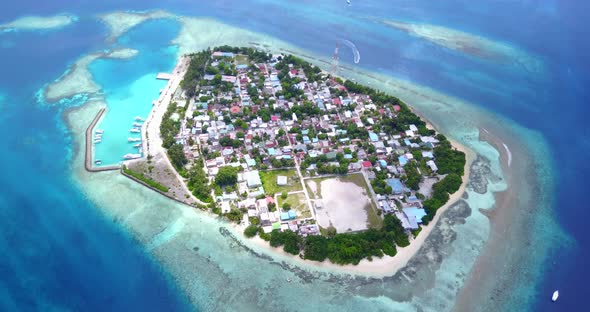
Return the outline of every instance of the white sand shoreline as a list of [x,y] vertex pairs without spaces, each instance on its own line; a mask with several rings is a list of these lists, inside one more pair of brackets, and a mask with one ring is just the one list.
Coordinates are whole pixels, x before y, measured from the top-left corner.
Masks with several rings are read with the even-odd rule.
[[297,264],[334,273],[341,273],[345,274],[349,273],[372,277],[384,277],[394,275],[401,269],[406,266],[409,261],[419,250],[438,222],[441,216],[447,209],[455,204],[463,195],[466,189],[470,172],[471,163],[475,160],[475,153],[466,147],[453,140],[449,139],[454,147],[458,150],[463,151],[466,155],[466,160],[465,169],[460,189],[449,197],[449,201],[438,210],[434,218],[427,226],[423,226],[419,235],[411,242],[409,246],[402,248],[397,246],[397,253],[394,257],[389,256],[385,256],[381,258],[375,258],[371,261],[365,259],[360,261],[359,265],[340,265],[332,263],[328,260],[321,262],[305,260],[285,252],[280,248],[270,247],[269,242],[262,240],[259,236],[249,239],[242,235],[245,226],[233,225],[234,230],[240,233],[240,239],[248,245],[253,246],[271,255],[277,255],[286,260],[291,260]]

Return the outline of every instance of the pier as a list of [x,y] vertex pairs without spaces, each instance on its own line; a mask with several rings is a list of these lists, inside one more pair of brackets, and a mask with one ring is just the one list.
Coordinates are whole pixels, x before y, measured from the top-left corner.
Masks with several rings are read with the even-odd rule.
[[85,169],[89,172],[97,172],[106,171],[119,170],[121,166],[117,165],[99,167],[93,167],[92,162],[92,152],[93,130],[94,128],[106,110],[106,108],[101,108],[95,117],[86,130],[85,137],[86,141],[85,154]]

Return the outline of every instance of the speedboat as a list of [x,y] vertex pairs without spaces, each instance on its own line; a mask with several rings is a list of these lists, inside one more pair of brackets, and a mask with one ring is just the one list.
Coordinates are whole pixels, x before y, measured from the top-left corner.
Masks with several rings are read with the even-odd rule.
[[128,138],[128,142],[140,142],[141,140],[141,138]]
[[559,291],[557,290],[555,290],[552,296],[552,300],[553,302],[557,301],[557,300],[559,296]]
[[130,154],[126,154],[122,157],[127,160],[141,158],[141,154],[134,154],[128,153]]
[[139,144],[135,144],[134,147],[137,148],[141,148],[142,147],[142,143],[137,143]]
[[143,121],[143,120],[140,116],[136,116],[135,119],[135,121]]
[[101,139],[95,139],[94,142],[95,144],[100,143],[101,143]]
[[103,162],[99,159],[97,159],[97,161],[96,159],[94,163],[97,165],[99,165]]
[[97,134],[101,134],[105,131],[103,130],[95,130],[95,133]]
[[143,124],[138,122],[134,122],[133,125],[135,127],[142,127],[143,125]]
[[136,128],[132,128],[131,127],[130,132],[135,133],[139,133],[142,131]]

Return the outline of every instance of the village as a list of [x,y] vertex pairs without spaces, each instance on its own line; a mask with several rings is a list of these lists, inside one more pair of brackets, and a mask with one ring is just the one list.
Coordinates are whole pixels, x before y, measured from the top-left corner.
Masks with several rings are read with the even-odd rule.
[[297,233],[297,241],[310,236],[332,236],[343,233],[360,233],[369,229],[381,230],[393,215],[409,240],[419,233],[421,225],[429,223],[436,211],[460,185],[465,156],[454,149],[446,138],[429,127],[400,100],[351,81],[343,81],[296,57],[282,54],[269,54],[246,48],[222,47],[192,55],[190,64],[181,84],[182,90],[176,93],[160,126],[162,138],[170,160],[194,196],[213,211],[243,225],[247,237],[259,235],[272,243],[271,234],[279,232]]

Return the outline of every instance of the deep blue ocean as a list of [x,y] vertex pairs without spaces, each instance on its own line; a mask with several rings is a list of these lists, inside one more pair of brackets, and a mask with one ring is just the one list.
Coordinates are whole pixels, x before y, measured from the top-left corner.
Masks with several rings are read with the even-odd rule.
[[[556,246],[546,264],[542,283],[538,286],[539,300],[531,311],[578,310],[588,292],[590,269],[585,262],[590,256],[590,236],[586,234],[589,217],[586,179],[590,174],[590,128],[587,121],[590,78],[590,29],[587,25],[590,2],[580,0],[562,1],[450,0],[442,1],[393,0],[387,1],[354,1],[349,7],[344,0],[314,1],[218,1],[198,3],[194,1],[44,1],[0,2],[0,21],[5,22],[24,15],[48,15],[67,12],[81,17],[77,23],[56,31],[0,33],[0,133],[4,134],[0,152],[0,252],[0,310],[48,310],[51,306],[80,310],[185,310],[189,307],[167,275],[124,230],[102,216],[97,208],[87,201],[70,179],[71,137],[62,119],[63,107],[43,107],[36,102],[35,93],[45,84],[60,76],[68,66],[84,54],[105,48],[106,28],[93,17],[98,13],[115,10],[163,8],[179,14],[215,17],[227,23],[274,36],[316,53],[330,56],[337,38],[352,40],[361,52],[361,67],[412,81],[483,106],[542,134],[549,143],[555,174],[554,217],[574,243]],[[543,73],[530,73],[518,67],[504,66],[471,58],[372,22],[370,18],[401,19],[440,25],[512,43],[541,59],[546,67]],[[160,34],[157,22],[133,31],[125,40],[141,52],[155,50],[174,37],[177,28],[168,25]],[[138,66],[172,67],[174,59],[157,62],[148,56]],[[126,75],[109,77],[106,73],[96,79],[108,89]],[[547,295],[557,288],[561,291],[559,305],[547,305]],[[123,67],[125,74],[137,78],[146,72],[140,68]]]

